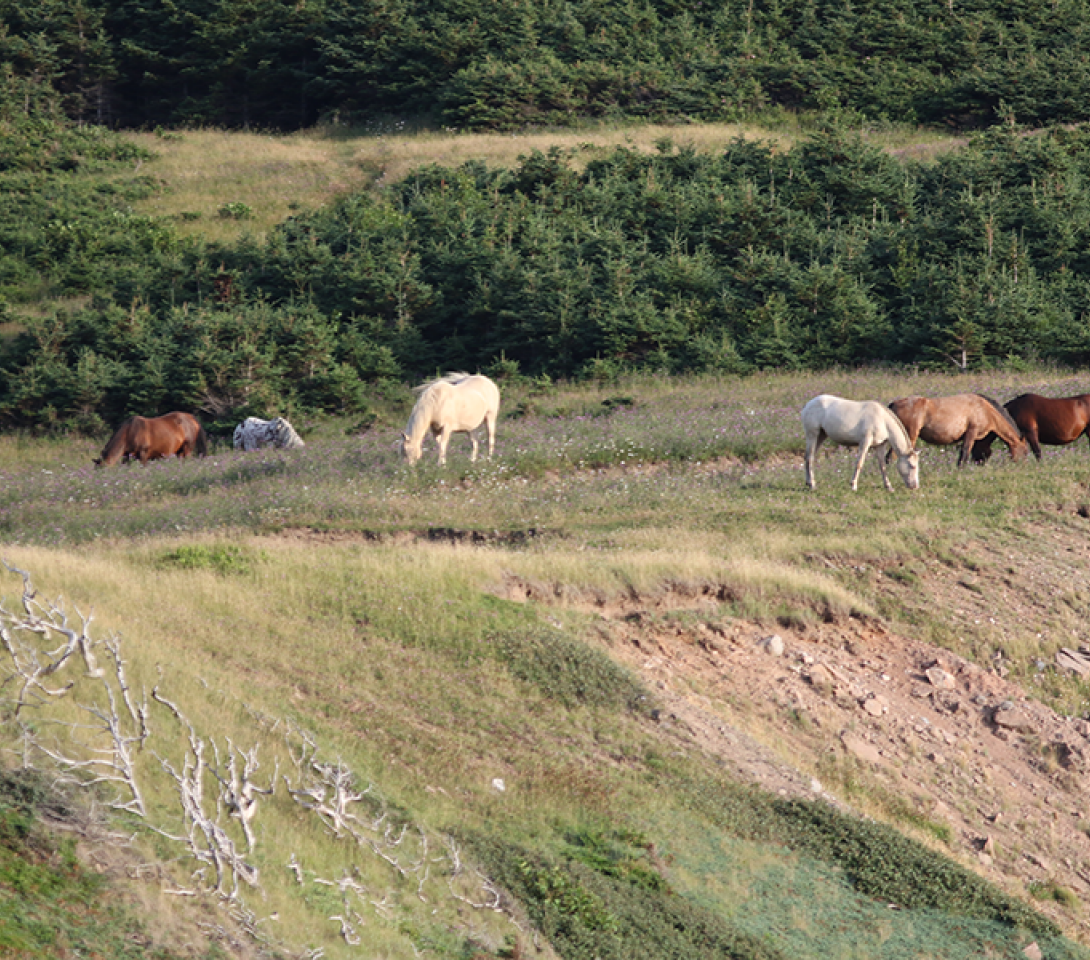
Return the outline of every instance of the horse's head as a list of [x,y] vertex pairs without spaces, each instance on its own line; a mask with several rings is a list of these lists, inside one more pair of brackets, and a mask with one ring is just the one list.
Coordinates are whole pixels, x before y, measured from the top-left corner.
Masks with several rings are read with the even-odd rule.
[[103,461],[101,457],[99,458],[94,458],[93,463],[96,468],[99,468],[103,466]]
[[422,454],[422,442],[413,443],[408,433],[403,432],[401,435],[400,452],[402,457],[406,460],[409,465],[415,464],[420,458]]
[[1022,460],[1027,456],[1029,449],[1029,444],[1023,435],[1019,435],[1017,439],[1013,440],[1009,445],[1011,455],[1013,462],[1018,462]]
[[906,454],[898,455],[896,464],[898,472],[906,485],[909,489],[919,489],[919,452],[914,449]]

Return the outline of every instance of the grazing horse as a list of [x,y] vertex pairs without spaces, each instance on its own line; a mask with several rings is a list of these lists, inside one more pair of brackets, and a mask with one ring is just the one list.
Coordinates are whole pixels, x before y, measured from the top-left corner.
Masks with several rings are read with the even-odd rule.
[[484,423],[487,429],[489,458],[493,453],[496,421],[500,403],[499,389],[486,376],[452,373],[416,388],[419,397],[412,411],[405,431],[402,435],[401,452],[411,465],[422,456],[422,441],[429,431],[438,438],[438,462],[445,465],[447,448],[452,433],[464,432],[469,435],[472,446],[471,460],[477,460],[478,442],[474,432]]
[[235,428],[233,436],[233,447],[237,450],[251,451],[269,447],[277,449],[297,449],[305,447],[305,443],[287,419],[278,417],[271,420],[265,420],[255,417],[249,417]]
[[100,457],[94,460],[95,466],[110,466],[123,459],[138,458],[143,465],[152,460],[176,455],[183,458],[194,452],[201,457],[207,454],[207,439],[204,429],[192,414],[181,412],[172,412],[156,418],[132,417],[124,422],[116,431],[104,448]]
[[1013,461],[1025,458],[1028,447],[1019,427],[1007,412],[995,401],[978,394],[960,394],[942,398],[906,397],[891,402],[890,407],[904,425],[910,439],[914,444],[917,438],[934,445],[962,444],[957,463],[960,468],[970,456],[975,443],[992,432],[1008,445]]
[[[1066,445],[1074,442],[1084,435],[1090,438],[1090,393],[1066,398],[1051,398],[1031,393],[1018,396],[1004,405],[1006,411],[1021,430],[1038,461],[1042,458],[1041,445]],[[995,435],[991,433],[974,445],[973,459],[982,462],[990,457]]]
[[857,490],[857,484],[868,450],[873,446],[878,452],[878,464],[886,489],[893,490],[885,470],[884,448],[897,456],[897,469],[909,490],[919,488],[918,455],[902,424],[886,407],[875,401],[857,402],[829,395],[820,395],[810,400],[804,407],[801,414],[806,437],[805,467],[807,483],[811,489],[815,489],[814,458],[826,437],[839,445],[859,447],[859,454],[851,484],[852,490]]

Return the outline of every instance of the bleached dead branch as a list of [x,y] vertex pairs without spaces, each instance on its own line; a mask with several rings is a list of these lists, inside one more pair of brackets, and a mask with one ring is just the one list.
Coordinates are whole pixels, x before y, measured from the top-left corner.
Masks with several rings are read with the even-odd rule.
[[[0,640],[7,655],[10,669],[4,683],[16,679],[20,688],[14,700],[14,717],[21,726],[24,745],[23,763],[29,767],[33,752],[49,757],[63,773],[83,775],[70,778],[82,786],[115,784],[118,791],[109,806],[146,817],[146,808],[136,771],[136,757],[149,736],[147,697],[137,701],[128,682],[120,638],[115,635],[102,642],[112,662],[112,672],[99,667],[92,648],[99,644],[87,632],[93,617],[82,617],[79,631],[69,626],[67,616],[58,604],[40,601],[27,573],[4,564],[23,578],[22,614],[11,610],[0,601]],[[62,685],[45,683],[45,678],[57,676],[78,652],[93,682],[92,702],[76,703],[76,708],[90,718],[85,724],[42,719],[33,727],[22,722],[18,715],[25,706],[43,706],[46,697],[58,698],[74,689],[74,679]],[[70,731],[66,747],[57,742],[47,743],[40,730],[53,723]],[[53,650],[41,650],[41,645],[59,633],[64,639],[63,645]]]
[[[231,901],[237,901],[240,880],[252,887],[258,887],[258,869],[246,861],[230,835],[220,822],[223,805],[217,801],[215,814],[208,813],[205,808],[205,741],[199,737],[190,722],[176,705],[161,695],[157,687],[152,690],[152,698],[168,708],[188,733],[188,749],[179,772],[167,758],[156,755],[163,769],[175,782],[182,808],[183,836],[153,827],[159,834],[187,845],[190,853],[201,866],[194,874],[204,886]],[[210,869],[213,873],[210,880],[207,874]]]
[[489,910],[497,912],[503,912],[501,893],[490,879],[478,871],[473,871],[478,879],[480,889],[487,895],[488,899],[480,902],[475,901],[459,893],[455,888],[456,882],[461,878],[467,876],[465,869],[462,864],[459,849],[453,837],[446,835],[444,841],[448,854],[447,858],[451,865],[451,871],[447,878],[448,887],[453,898],[468,905],[476,910]]
[[417,897],[426,902],[424,887],[429,875],[427,833],[417,827],[419,855],[415,857],[407,853],[399,855],[399,851],[410,832],[409,823],[394,824],[390,822],[388,813],[383,809],[376,817],[366,819],[356,812],[364,798],[370,797],[373,805],[382,803],[371,785],[360,789],[352,772],[343,762],[330,763],[317,760],[317,748],[312,738],[303,731],[295,730],[301,741],[298,750],[289,743],[289,750],[297,770],[298,782],[294,783],[285,775],[284,779],[289,795],[302,807],[315,813],[330,832],[338,838],[347,836],[369,849],[404,878],[416,877],[417,883]]
[[248,849],[251,853],[256,845],[251,823],[257,812],[257,796],[262,795],[268,796],[273,793],[279,768],[278,761],[267,788],[260,788],[252,779],[259,766],[256,745],[247,752],[238,748],[227,738],[228,760],[226,778],[220,771],[221,763],[217,744],[211,741],[216,758],[216,766],[210,770],[221,785],[220,801],[231,815],[241,822]]
[[[8,607],[0,598],[0,641],[10,660],[10,673],[4,679],[4,686],[14,680],[20,688],[13,699],[15,716],[31,702],[30,697],[39,696],[41,700],[62,696],[70,690],[74,681],[58,686],[47,685],[45,681],[56,674],[78,653],[82,659],[89,677],[102,677],[94,653],[94,643],[87,632],[94,615],[83,616],[77,609],[80,625],[78,629],[70,624],[66,613],[57,603],[39,600],[28,573],[4,562],[6,569],[22,577],[21,613]],[[61,645],[53,649],[42,649],[43,645],[61,639]],[[23,639],[28,635],[36,636],[37,642]]]

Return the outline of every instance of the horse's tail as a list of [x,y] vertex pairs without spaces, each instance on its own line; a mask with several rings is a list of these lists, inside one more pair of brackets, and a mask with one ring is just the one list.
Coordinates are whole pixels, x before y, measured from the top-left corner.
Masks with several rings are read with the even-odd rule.
[[207,455],[208,449],[207,435],[202,425],[194,417],[194,422],[196,425],[196,434],[194,442],[194,451],[197,456],[203,457]]
[[987,401],[998,414],[1004,419],[1016,436],[1020,439],[1024,439],[1023,432],[1017,423],[1006,409],[994,399],[982,394],[978,394],[983,400]]

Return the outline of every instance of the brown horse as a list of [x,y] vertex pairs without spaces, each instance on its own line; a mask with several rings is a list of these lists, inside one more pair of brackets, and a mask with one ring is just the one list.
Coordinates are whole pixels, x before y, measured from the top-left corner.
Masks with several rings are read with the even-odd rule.
[[[1065,445],[1075,442],[1081,436],[1086,435],[1090,440],[1090,393],[1066,398],[1050,398],[1028,392],[1017,397],[1005,405],[1006,410],[1024,434],[1037,460],[1042,458],[1041,444],[1052,445]],[[994,435],[989,435],[974,445],[973,458],[984,462],[990,456]]]
[[100,458],[93,461],[98,466],[110,466],[121,460],[136,457],[144,464],[151,460],[172,456],[187,457],[191,452],[203,457],[207,452],[207,438],[205,432],[194,416],[183,412],[172,412],[156,418],[132,417],[121,425],[104,448]]
[[1013,460],[1021,460],[1027,454],[1027,444],[1020,429],[1004,408],[991,399],[978,394],[959,394],[948,397],[931,399],[917,396],[902,398],[891,403],[890,407],[902,422],[912,442],[919,438],[930,444],[941,445],[961,443],[958,466],[962,465],[973,452],[974,444],[990,434],[996,435],[1007,444]]

